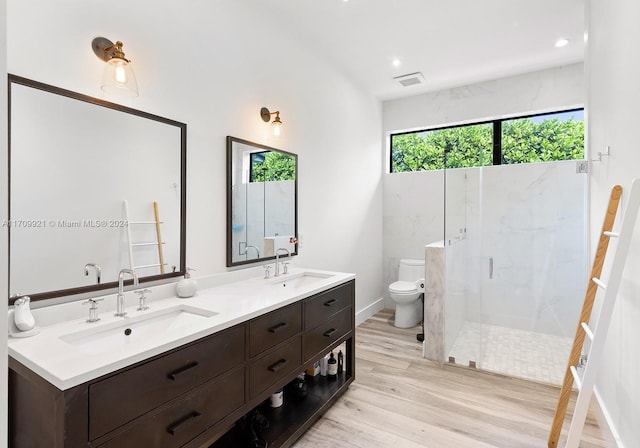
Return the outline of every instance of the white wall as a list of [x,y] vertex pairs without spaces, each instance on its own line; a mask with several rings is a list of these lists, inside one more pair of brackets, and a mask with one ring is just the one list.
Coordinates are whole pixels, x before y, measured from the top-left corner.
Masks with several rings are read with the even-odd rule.
[[[7,404],[8,400],[7,387],[7,366],[7,320],[0,318],[0,373],[0,395],[0,447],[7,447]],[[7,268],[8,254],[7,233],[6,228],[0,226],[0,316],[6,316],[8,300],[7,293],[8,289]],[[0,0],[0,85],[6,86],[6,0]],[[0,173],[7,173],[7,120],[0,120]],[[5,199],[7,195],[7,177],[2,174],[0,178],[0,221],[6,220],[8,216],[7,203]],[[7,111],[7,102],[6,89],[0,87],[0,110]]]
[[[640,30],[637,23],[640,12],[640,3],[635,0],[612,0],[607,2],[589,1],[587,74],[588,78],[588,138],[590,153],[595,154],[610,145],[612,156],[603,158],[602,162],[591,164],[591,242],[594,249],[601,229],[606,206],[612,185],[619,184],[628,192],[632,179],[640,177],[640,154],[638,138],[640,91],[638,84],[640,77],[640,63],[637,56],[640,52]],[[636,224],[635,232],[609,333],[597,387],[613,427],[624,447],[629,448],[640,446],[640,427],[637,423],[640,410],[640,355],[638,348],[640,337],[640,281],[638,275],[640,271],[640,225]],[[628,197],[623,193],[623,207]]]
[[[383,132],[387,135],[391,132],[432,127],[528,113],[579,107],[584,103],[584,82],[583,63],[561,67],[452,89],[383,102]],[[388,297],[386,286],[397,278],[397,262],[399,258],[422,256],[424,245],[444,238],[444,174],[440,171],[427,172],[383,174],[384,192],[384,280],[385,306],[393,308],[393,303]],[[447,188],[452,183],[447,181]]]
[[[134,61],[141,97],[124,102],[130,106],[188,123],[187,264],[203,275],[225,271],[225,162],[225,136],[232,135],[299,154],[299,229],[301,239],[299,265],[352,272],[358,274],[356,307],[360,310],[381,297],[382,207],[380,140],[381,108],[379,102],[350,82],[341,72],[309,53],[294,36],[283,35],[266,6],[250,6],[233,0],[177,2],[168,0],[128,2],[125,11],[104,0],[90,2],[75,0],[64,2],[9,0],[8,69],[12,73],[94,96],[101,96],[98,86],[103,63],[94,56],[89,46],[95,35],[123,41],[126,55]],[[281,112],[283,135],[276,139],[258,114],[262,105]],[[56,36],[53,51],[42,51],[42,35]]]

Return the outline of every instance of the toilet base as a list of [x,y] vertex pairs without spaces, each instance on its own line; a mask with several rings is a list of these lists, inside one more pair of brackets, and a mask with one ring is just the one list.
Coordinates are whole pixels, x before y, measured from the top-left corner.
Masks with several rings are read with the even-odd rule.
[[394,326],[398,328],[411,328],[416,326],[422,321],[422,309],[421,302],[419,299],[408,303],[396,303]]

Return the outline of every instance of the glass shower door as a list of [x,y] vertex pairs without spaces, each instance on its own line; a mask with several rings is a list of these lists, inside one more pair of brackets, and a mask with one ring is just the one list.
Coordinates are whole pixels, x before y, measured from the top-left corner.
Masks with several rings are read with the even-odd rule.
[[480,272],[481,264],[480,254],[481,232],[481,224],[480,213],[481,209],[482,167],[447,169],[445,179],[446,188],[445,207],[445,332],[445,361],[468,367],[476,367],[480,364],[482,348],[481,321],[482,317]]
[[584,292],[586,273],[586,175],[576,174],[575,161],[492,166],[446,170],[445,221],[445,361],[545,383],[557,384],[561,382]]
[[576,174],[575,161],[494,166],[483,168],[481,199],[482,206],[480,244],[480,292],[481,298],[480,363],[478,367],[489,371],[551,384],[561,384],[583,295],[586,272],[586,175]]

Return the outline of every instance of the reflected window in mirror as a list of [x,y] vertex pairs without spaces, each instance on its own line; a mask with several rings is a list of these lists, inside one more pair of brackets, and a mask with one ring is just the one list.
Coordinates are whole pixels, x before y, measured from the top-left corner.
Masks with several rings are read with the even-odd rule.
[[297,255],[297,155],[281,150],[234,137],[227,137],[227,266],[235,266],[275,258],[275,251],[280,248],[285,248],[293,255]]
[[296,159],[291,155],[275,151],[261,151],[259,152],[250,153],[250,182],[290,181],[295,180],[295,168]]

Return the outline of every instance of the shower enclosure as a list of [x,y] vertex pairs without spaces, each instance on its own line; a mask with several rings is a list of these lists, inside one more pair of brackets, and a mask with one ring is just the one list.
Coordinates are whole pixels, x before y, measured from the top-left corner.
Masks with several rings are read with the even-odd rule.
[[568,161],[445,169],[444,302],[444,361],[517,377],[553,384],[561,384],[583,296],[586,276],[586,175],[578,174],[574,160]]

